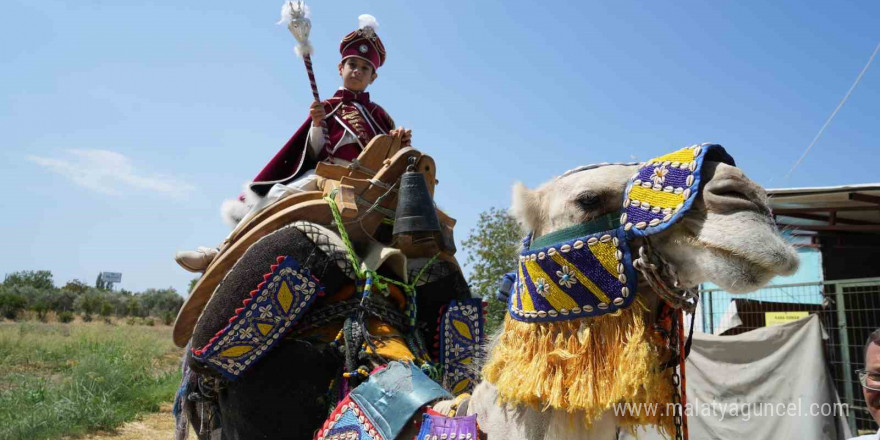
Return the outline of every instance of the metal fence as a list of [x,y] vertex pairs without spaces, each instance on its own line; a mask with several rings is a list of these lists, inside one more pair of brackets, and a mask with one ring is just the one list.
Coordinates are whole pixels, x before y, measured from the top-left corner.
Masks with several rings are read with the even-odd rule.
[[707,333],[731,335],[813,314],[819,315],[828,336],[824,344],[824,354],[840,399],[850,407],[848,419],[852,432],[865,431],[876,432],[876,424],[866,409],[860,384],[854,370],[864,367],[864,348],[869,334],[880,326],[880,278],[861,279],[778,285],[773,285],[752,293],[732,295],[719,289],[701,289],[701,303],[695,325]]

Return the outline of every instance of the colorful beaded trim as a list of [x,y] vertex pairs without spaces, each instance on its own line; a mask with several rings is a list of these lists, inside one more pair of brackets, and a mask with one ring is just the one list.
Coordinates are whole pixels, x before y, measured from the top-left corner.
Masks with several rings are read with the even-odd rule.
[[317,296],[323,295],[323,289],[316,278],[305,268],[301,268],[297,261],[290,257],[278,257],[277,264],[271,266],[271,272],[264,275],[264,279],[243,303],[243,307],[235,310],[236,314],[229,319],[229,324],[221,330],[202,348],[193,350],[193,355],[196,359],[214,367],[229,379],[234,380],[239,377],[280,341],[290,328],[294,326],[310,307]]
[[477,423],[477,415],[473,414],[468,416],[450,417],[434,413],[431,409],[427,413],[423,414],[421,428],[414,440],[478,440],[479,434]]
[[589,316],[598,316],[630,306],[636,290],[636,276],[626,239],[623,230],[619,228],[567,241],[560,244],[537,249],[529,249],[531,237],[526,238],[520,259],[515,290],[509,301],[508,310],[514,319],[530,322],[557,321]]
[[322,427],[315,436],[316,440],[385,440],[377,430],[366,414],[355,401],[352,400],[350,396],[346,396],[337,406],[327,419]]
[[[707,157],[734,165],[734,161],[720,145],[704,144],[683,149],[645,162],[628,182],[624,195],[625,201],[621,210],[619,227],[533,249],[531,234],[524,239],[514,291],[508,302],[508,311],[513,319],[528,322],[562,321],[583,317],[601,316],[628,307],[636,296],[637,278],[627,240],[661,232],[680,219],[694,203],[700,186],[703,160]],[[591,230],[592,221],[582,225],[584,231]],[[595,167],[583,167],[572,172],[591,169]]]
[[685,148],[669,154],[652,159],[642,165],[627,185],[620,222],[630,237],[648,236],[662,231],[679,220],[691,206],[696,198],[700,187],[703,161],[709,154],[712,159],[735,165],[733,158],[720,145],[710,144],[704,144]]
[[479,371],[474,367],[475,361],[474,357],[478,354],[485,338],[484,333],[484,327],[483,306],[481,298],[473,298],[460,301],[453,300],[441,318],[440,333],[440,359],[443,373],[442,386],[456,396],[465,392],[470,392],[479,380]]

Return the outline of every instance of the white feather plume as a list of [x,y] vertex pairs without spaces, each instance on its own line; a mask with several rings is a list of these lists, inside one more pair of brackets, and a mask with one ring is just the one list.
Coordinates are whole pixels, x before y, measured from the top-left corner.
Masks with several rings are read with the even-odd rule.
[[373,29],[373,32],[377,30],[379,25],[375,17],[369,14],[363,14],[358,16],[359,29],[363,29],[368,27]]
[[307,55],[311,55],[313,52],[313,48],[309,41],[305,41],[304,43],[298,44],[295,48],[295,54],[301,58]]
[[310,8],[305,3],[298,1],[286,1],[283,5],[281,11],[281,19],[275,24],[286,24],[290,22],[292,18],[300,17],[308,19],[310,18]]

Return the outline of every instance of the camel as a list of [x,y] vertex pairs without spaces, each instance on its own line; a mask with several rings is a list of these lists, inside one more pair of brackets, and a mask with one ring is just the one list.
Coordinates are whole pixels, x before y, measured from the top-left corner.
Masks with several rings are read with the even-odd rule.
[[[656,367],[667,353],[651,339],[644,325],[630,326],[617,342],[626,347],[604,357],[605,363],[588,359],[614,339],[598,333],[609,319],[624,319],[625,314],[619,317],[579,318],[568,325],[519,322],[507,314],[503,328],[492,337],[483,371],[483,380],[474,390],[465,412],[477,415],[480,428],[492,439],[525,440],[554,439],[615,439],[620,428],[633,430],[644,424],[657,425],[672,434],[669,416],[650,419],[616,415],[611,406],[617,402],[669,401],[669,370],[663,371]],[[681,218],[663,231],[650,236],[651,261],[665,267],[663,282],[669,286],[692,287],[705,282],[712,282],[732,293],[743,293],[759,289],[775,276],[792,274],[798,267],[798,255],[778,232],[769,208],[765,191],[742,172],[722,150],[709,153],[702,164],[702,182],[694,201]],[[631,164],[606,164],[575,169],[532,190],[519,182],[514,186],[511,212],[535,238],[620,211],[628,181],[637,177],[641,166]],[[627,308],[639,323],[652,323],[660,298],[639,274],[638,304]],[[527,344],[539,338],[527,335],[523,341],[523,327],[556,339],[556,351],[542,355],[545,365],[537,367],[524,351],[539,357]],[[648,162],[663,168],[681,165],[664,157]],[[584,397],[571,389],[582,387],[596,395],[615,387],[616,392]],[[629,242],[631,249],[643,248],[647,239],[640,237]],[[642,361],[655,362],[653,370],[638,363],[636,349],[641,350]],[[565,366],[585,365],[593,371],[577,371]],[[538,375],[548,375],[557,381],[534,379]],[[617,355],[618,365],[608,365],[607,361]],[[648,184],[654,187],[662,178]],[[585,330],[595,330],[584,337]],[[594,376],[593,382],[583,376]]]
[[[672,369],[663,367],[679,355],[655,332],[669,303],[682,308],[691,307],[686,289],[708,280],[735,294],[755,290],[774,277],[795,272],[798,262],[796,251],[777,233],[763,189],[745,176],[720,146],[705,145],[686,148],[643,164],[604,164],[577,168],[535,189],[514,185],[512,213],[530,234],[520,261],[520,281],[503,326],[491,339],[482,362],[482,380],[467,398],[439,402],[435,407],[443,414],[476,415],[480,428],[492,439],[530,440],[571,438],[601,440],[616,438],[618,430],[653,424],[672,434],[671,416],[666,413],[648,416],[613,412],[614,403],[668,403],[673,396]],[[227,380],[188,351],[187,368],[179,400],[203,438],[222,431],[223,438],[264,437],[310,438],[327,414],[328,384],[334,383],[345,361],[332,340],[337,329],[324,335],[299,325],[243,376]],[[264,268],[298,271],[300,263],[314,275],[328,297],[353,292],[353,269],[344,254],[345,245],[325,221],[307,219],[288,223],[246,247],[207,304],[192,338],[192,347],[211,345],[228,320],[251,306],[248,291],[268,277]],[[595,294],[599,303],[549,310],[527,308],[524,293],[538,285],[525,286],[535,262],[575,255],[575,248],[592,251],[594,245],[605,250],[606,270],[617,268],[615,291]],[[418,321],[434,323],[451,300],[465,301],[471,295],[455,261],[439,261],[423,274],[428,258],[410,260],[405,269],[417,284]],[[529,247],[578,225],[603,223],[602,231],[579,239],[538,252]],[[572,289],[584,288],[590,281],[564,268],[544,273]],[[632,195],[655,191],[665,200],[682,200],[677,206],[654,206]],[[428,342],[441,332],[432,326],[423,326]],[[540,293],[550,302],[561,299],[549,287]],[[397,297],[374,295],[380,305]],[[303,277],[302,293],[315,288]],[[403,432],[396,438],[412,438],[412,432]],[[238,330],[232,319],[226,329]],[[185,432],[187,418],[180,419]]]

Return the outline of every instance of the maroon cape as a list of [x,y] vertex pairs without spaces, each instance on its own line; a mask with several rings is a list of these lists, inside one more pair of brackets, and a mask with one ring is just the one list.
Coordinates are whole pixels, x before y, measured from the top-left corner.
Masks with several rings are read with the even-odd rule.
[[[333,97],[323,101],[330,142],[316,159],[310,157],[306,143],[311,125],[311,116],[306,120],[290,139],[253,180],[249,187],[260,196],[264,196],[275,183],[288,183],[299,177],[308,170],[315,168],[318,161],[333,157],[350,161],[355,158],[374,136],[387,133],[395,126],[390,116],[377,104],[370,101],[368,92],[355,93],[341,88]],[[346,132],[353,134],[359,142],[342,145],[339,144]]]

